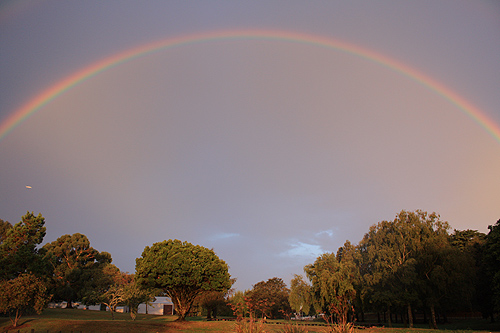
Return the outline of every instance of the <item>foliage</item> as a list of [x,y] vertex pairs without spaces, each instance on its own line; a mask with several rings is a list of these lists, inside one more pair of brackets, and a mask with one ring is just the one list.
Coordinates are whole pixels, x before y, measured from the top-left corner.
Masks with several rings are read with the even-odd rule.
[[205,291],[200,294],[196,300],[196,302],[202,306],[207,312],[207,319],[217,318],[219,310],[225,308],[227,301],[226,297],[227,293],[220,291]]
[[[406,307],[409,328],[413,326],[412,307],[420,305],[419,291],[418,287],[422,287],[426,283],[440,284],[434,279],[430,280],[429,276],[425,276],[428,281],[422,280],[418,273],[418,266],[427,265],[428,273],[435,268],[434,256],[429,251],[419,257],[419,253],[424,253],[426,249],[440,242],[448,243],[448,223],[441,221],[439,215],[435,213],[429,213],[422,211],[409,212],[402,210],[392,222],[383,221],[371,227],[369,231],[364,237],[361,243],[364,257],[364,267],[369,267],[364,273],[364,279],[370,283],[373,292],[372,301],[385,306],[390,311],[391,306]],[[440,298],[434,293],[427,291],[426,300],[431,306],[435,306],[436,298]],[[420,281],[420,285],[416,286],[416,281]]]
[[140,287],[135,278],[133,280],[123,286],[123,302],[129,307],[132,320],[135,320],[137,316],[138,308],[141,303],[149,303],[155,301],[155,290],[151,289],[145,289]]
[[[259,320],[256,316],[256,312],[265,313],[268,308],[264,301],[252,301],[248,296],[243,296],[243,302],[236,302],[231,304],[233,311],[237,318],[236,320],[235,331],[237,333],[265,333],[265,319],[263,315]],[[248,314],[248,317],[245,315]]]
[[105,305],[109,308],[113,321],[114,319],[114,313],[116,312],[116,308],[119,304],[124,302],[125,300],[125,295],[123,286],[116,285],[112,285],[106,292],[102,294],[103,295],[99,298],[101,299],[101,303]]
[[[354,286],[355,280],[355,269],[351,262],[345,260],[339,261],[335,254],[331,253],[325,253],[316,259],[314,263],[303,268],[312,284],[312,290],[314,297],[320,308],[324,312],[328,312],[332,306],[339,306],[347,302],[352,303],[356,294]],[[347,318],[347,311],[341,315]]]
[[297,312],[301,317],[302,313],[308,315],[310,311],[312,304],[312,300],[311,287],[308,283],[304,281],[303,276],[295,274],[293,279],[291,281],[291,288],[289,296],[289,302],[291,309]]
[[0,281],[0,312],[8,314],[14,327],[16,327],[21,316],[27,312],[34,311],[39,314],[41,313],[49,298],[46,294],[47,288],[41,279],[30,273],[24,273],[13,279]]
[[252,290],[247,293],[248,301],[255,309],[258,316],[273,318],[278,318],[282,317],[282,311],[289,313],[291,309],[288,300],[290,292],[281,278],[274,277],[265,281],[261,281],[254,285]]
[[96,301],[93,295],[106,289],[112,284],[112,275],[110,271],[103,271],[106,267],[112,270],[108,265],[111,261],[111,255],[106,252],[100,252],[90,246],[90,242],[86,236],[80,233],[76,233],[72,235],[63,235],[53,242],[46,244],[44,248],[46,252],[45,257],[48,262],[52,265],[53,272],[52,281],[52,291],[54,294],[54,299],[67,301],[68,307],[72,307],[72,302],[77,299],[81,299],[87,304],[92,304]]
[[489,284],[491,287],[491,305],[492,307],[491,312],[500,312],[500,220],[498,220],[495,225],[488,226],[489,232],[487,235],[486,241],[484,245],[484,262],[485,266],[484,271]]
[[231,286],[230,277],[227,264],[222,260],[218,258],[214,251],[201,246],[175,240],[169,240],[153,244],[151,247],[147,246],[143,252],[141,258],[136,258],[136,277],[139,284],[145,287],[161,289],[172,299],[180,321],[184,320],[197,296],[206,291],[227,291]]
[[4,242],[7,236],[7,232],[12,228],[12,224],[11,223],[7,221],[2,221],[4,220],[0,219],[0,245]]
[[0,243],[0,280],[13,279],[23,273],[27,273],[31,272],[38,276],[42,276],[46,273],[44,263],[42,259],[43,252],[36,247],[42,242],[46,232],[45,220],[40,213],[37,217],[32,213],[28,212],[21,218],[23,219],[12,227],[8,227],[10,223],[2,221],[2,240]]

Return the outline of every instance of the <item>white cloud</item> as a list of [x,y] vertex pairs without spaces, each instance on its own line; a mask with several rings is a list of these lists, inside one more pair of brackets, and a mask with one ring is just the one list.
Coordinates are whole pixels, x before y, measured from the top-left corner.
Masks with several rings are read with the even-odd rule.
[[291,248],[286,251],[281,253],[280,256],[295,257],[305,257],[316,258],[325,252],[320,245],[315,244],[311,244],[300,242],[298,242],[291,245]]

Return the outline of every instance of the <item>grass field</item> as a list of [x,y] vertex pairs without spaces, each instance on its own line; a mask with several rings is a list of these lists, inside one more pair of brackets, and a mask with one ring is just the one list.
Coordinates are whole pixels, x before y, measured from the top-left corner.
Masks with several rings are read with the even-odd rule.
[[[106,312],[71,309],[46,309],[42,315],[26,316],[21,318],[18,327],[12,329],[10,320],[5,317],[0,317],[0,332],[48,332],[52,333],[61,332],[110,332],[129,332],[138,333],[161,332],[210,332],[214,333],[233,332],[236,324],[234,321],[206,321],[202,318],[190,318],[187,322],[179,323],[174,321],[176,317],[172,316],[138,315],[136,321],[132,321],[129,314],[115,313],[115,320],[111,320],[111,314]],[[470,319],[468,320],[455,320],[448,324],[440,326],[438,331],[428,329],[423,326],[412,329],[402,328],[371,328],[359,329],[358,333],[396,333],[409,332],[413,333],[422,332],[428,333],[445,332],[476,332],[480,331],[489,332],[500,332],[500,323],[491,323],[486,320]],[[283,321],[271,321],[265,326],[266,332],[283,332]],[[307,332],[323,332],[326,326],[307,326]]]

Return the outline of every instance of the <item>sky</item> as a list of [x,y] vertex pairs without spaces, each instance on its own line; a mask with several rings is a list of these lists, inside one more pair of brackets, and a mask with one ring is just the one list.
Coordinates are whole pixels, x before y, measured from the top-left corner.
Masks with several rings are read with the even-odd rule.
[[372,224],[393,219],[400,210],[436,212],[456,230],[474,229],[485,233],[500,217],[500,7],[495,1],[250,1],[16,1],[0,2],[0,128],[29,104],[52,89],[56,92],[0,137],[0,218],[15,224],[28,211],[45,216],[47,231],[44,242],[51,242],[65,234],[84,233],[97,250],[110,252],[114,262],[122,271],[135,272],[135,262],[146,246],[168,239],[177,239],[210,248],[228,264],[237,290],[247,290],[257,283],[277,276],[287,283],[324,252],[335,252],[347,240],[357,245]]

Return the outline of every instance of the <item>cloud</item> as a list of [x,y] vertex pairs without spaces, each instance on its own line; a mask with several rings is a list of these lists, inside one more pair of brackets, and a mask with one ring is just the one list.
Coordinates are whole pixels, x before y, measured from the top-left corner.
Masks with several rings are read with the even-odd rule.
[[238,233],[219,233],[211,236],[211,240],[219,240],[231,238],[235,237],[239,237],[241,235]]
[[329,237],[333,237],[334,234],[332,229],[327,229],[329,230],[324,230],[319,232],[315,234],[316,237],[320,237],[324,235],[327,235]]
[[292,244],[290,249],[281,253],[280,256],[291,257],[299,257],[316,258],[325,252],[320,245],[316,244],[311,244],[300,242]]

